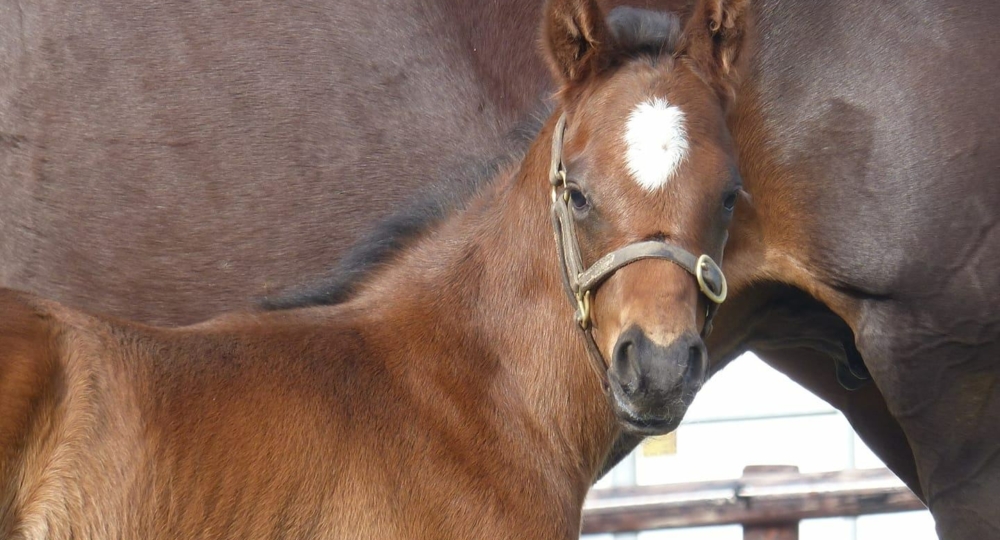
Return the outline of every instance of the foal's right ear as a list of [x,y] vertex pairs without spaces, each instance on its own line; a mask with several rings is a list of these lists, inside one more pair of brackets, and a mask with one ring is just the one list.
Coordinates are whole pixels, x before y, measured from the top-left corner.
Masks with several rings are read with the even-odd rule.
[[550,0],[547,5],[542,30],[543,45],[550,67],[563,90],[603,71],[611,62],[614,37],[596,0]]

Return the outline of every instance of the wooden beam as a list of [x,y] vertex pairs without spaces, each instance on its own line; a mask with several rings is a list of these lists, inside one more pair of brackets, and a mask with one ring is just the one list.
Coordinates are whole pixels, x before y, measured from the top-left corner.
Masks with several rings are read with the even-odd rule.
[[734,480],[593,490],[584,505],[583,534],[590,534],[729,524],[760,525],[784,524],[804,519],[899,512],[925,509],[924,505],[888,469],[870,469],[806,474],[787,472],[756,472]]

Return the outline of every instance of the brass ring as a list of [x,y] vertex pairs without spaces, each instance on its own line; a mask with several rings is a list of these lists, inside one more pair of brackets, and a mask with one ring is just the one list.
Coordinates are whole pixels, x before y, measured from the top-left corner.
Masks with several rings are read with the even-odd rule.
[[[700,289],[703,294],[716,304],[720,304],[724,302],[728,293],[728,288],[726,279],[722,271],[710,256],[703,254],[697,259],[696,266],[695,276]],[[718,274],[721,279],[720,287],[722,289],[717,293],[710,288],[705,280],[704,275],[705,270],[712,269],[718,270]]]

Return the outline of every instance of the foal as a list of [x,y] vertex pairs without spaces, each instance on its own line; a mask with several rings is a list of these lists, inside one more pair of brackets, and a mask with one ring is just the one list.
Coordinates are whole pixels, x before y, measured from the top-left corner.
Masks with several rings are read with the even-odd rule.
[[668,30],[650,42],[647,31],[673,28],[671,19],[627,11],[612,29],[593,0],[555,0],[547,6],[543,28],[545,51],[561,86],[557,108],[519,166],[503,172],[454,215],[426,233],[363,284],[350,300],[335,306],[229,316],[182,329],[151,328],[82,314],[19,292],[0,292],[0,536],[18,538],[576,538],[583,499],[621,429],[650,435],[674,429],[705,374],[705,353],[699,334],[725,295],[725,281],[713,260],[720,259],[739,182],[724,118],[733,83],[730,75],[744,31],[744,2],[701,1],[674,47]]

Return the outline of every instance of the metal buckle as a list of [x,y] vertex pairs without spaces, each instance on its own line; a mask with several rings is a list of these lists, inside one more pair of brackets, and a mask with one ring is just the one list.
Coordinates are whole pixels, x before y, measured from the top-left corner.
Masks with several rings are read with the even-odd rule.
[[581,295],[580,293],[576,293],[577,308],[577,321],[581,328],[585,330],[590,326],[591,310],[591,291],[587,290]]
[[[702,254],[697,260],[695,267],[695,276],[701,292],[713,302],[719,304],[724,302],[728,293],[728,288],[726,279],[722,271],[710,256],[706,254]],[[716,270],[721,279],[720,287],[722,289],[717,293],[710,288],[704,277],[705,270]]]
[[551,193],[553,203],[558,199],[558,193],[560,186],[563,192],[562,197],[564,202],[568,202],[569,196],[567,189],[567,175],[565,170],[560,163],[556,172],[555,180],[557,181],[553,183]]

